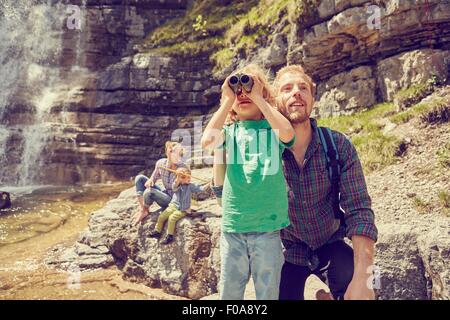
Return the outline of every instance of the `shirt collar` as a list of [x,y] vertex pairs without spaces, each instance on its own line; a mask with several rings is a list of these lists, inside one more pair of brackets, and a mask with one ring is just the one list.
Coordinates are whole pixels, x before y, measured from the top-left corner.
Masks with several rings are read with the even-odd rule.
[[[311,141],[307,148],[307,150],[305,154],[305,162],[309,160],[312,156],[316,150],[321,144],[320,137],[318,131],[318,129],[317,120],[313,118],[310,118],[310,122],[312,130],[312,134]],[[283,152],[283,157],[286,159],[284,156],[287,156],[286,153],[292,153],[291,149],[286,149],[284,153]]]

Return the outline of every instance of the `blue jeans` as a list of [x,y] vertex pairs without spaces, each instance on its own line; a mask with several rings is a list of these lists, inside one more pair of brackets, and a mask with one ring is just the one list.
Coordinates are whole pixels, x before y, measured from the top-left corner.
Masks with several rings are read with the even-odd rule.
[[279,230],[274,232],[227,233],[222,231],[220,243],[221,265],[221,273],[219,285],[220,300],[243,300],[245,289],[251,274],[255,287],[256,299],[261,300],[277,300],[279,295],[279,290],[281,271],[284,261]]
[[150,188],[145,188],[145,184],[149,178],[143,175],[138,175],[135,179],[136,194],[139,196],[143,196],[144,200],[144,205],[149,208],[155,201],[161,208],[166,208],[169,204],[171,200],[171,196],[164,192],[156,185]]

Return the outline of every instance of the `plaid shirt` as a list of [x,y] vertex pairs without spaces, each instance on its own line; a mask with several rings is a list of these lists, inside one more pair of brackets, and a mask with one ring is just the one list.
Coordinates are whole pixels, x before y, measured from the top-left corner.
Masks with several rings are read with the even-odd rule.
[[[172,186],[176,178],[176,174],[167,170],[160,168],[163,167],[167,168],[168,166],[167,164],[168,160],[167,158],[163,158],[159,160],[158,160],[155,165],[155,169],[152,174],[150,178],[150,180],[154,183],[155,183],[161,178],[163,184],[165,189],[165,193],[172,197],[173,193]],[[181,167],[185,167],[187,166],[182,163],[178,163],[177,165],[176,163],[177,168]]]
[[283,168],[287,183],[289,202],[289,216],[291,224],[280,232],[285,250],[285,257],[288,262],[299,265],[308,266],[313,270],[318,266],[318,259],[314,251],[326,244],[343,239],[346,234],[349,239],[354,235],[362,235],[377,241],[377,231],[374,221],[374,214],[371,208],[371,200],[368,194],[361,164],[353,144],[341,133],[332,131],[333,138],[336,143],[341,163],[340,188],[340,205],[345,212],[346,229],[340,226],[339,220],[335,219],[332,205],[331,190],[331,185],[326,168],[327,164],[325,153],[322,146],[318,132],[316,119],[311,119],[312,133],[312,139],[306,151],[303,168],[299,167],[290,149],[285,150],[283,154]]

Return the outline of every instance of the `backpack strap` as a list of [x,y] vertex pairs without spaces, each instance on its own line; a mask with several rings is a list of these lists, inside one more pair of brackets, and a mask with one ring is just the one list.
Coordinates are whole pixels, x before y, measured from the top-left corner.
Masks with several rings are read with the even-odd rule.
[[333,207],[333,211],[336,219],[340,220],[341,225],[345,227],[345,222],[344,211],[340,207],[340,196],[339,185],[341,169],[339,158],[339,156],[336,145],[332,137],[332,133],[330,129],[325,127],[319,127],[318,130],[320,138],[325,154],[326,154],[328,175],[331,183],[331,194]]

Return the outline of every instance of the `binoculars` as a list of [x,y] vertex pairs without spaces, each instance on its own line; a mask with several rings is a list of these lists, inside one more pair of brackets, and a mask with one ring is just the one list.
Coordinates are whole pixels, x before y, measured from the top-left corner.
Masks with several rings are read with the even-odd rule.
[[230,77],[228,83],[233,92],[238,95],[242,93],[242,89],[244,89],[246,93],[250,93],[252,89],[253,85],[253,80],[251,76],[245,74],[239,73]]

